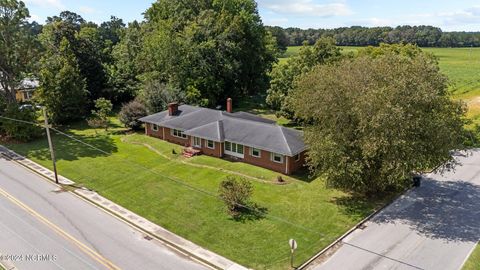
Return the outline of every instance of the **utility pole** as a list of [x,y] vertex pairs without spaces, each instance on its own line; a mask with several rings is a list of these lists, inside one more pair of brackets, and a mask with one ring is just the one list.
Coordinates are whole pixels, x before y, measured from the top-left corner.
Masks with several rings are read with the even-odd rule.
[[53,144],[51,139],[50,130],[50,126],[48,122],[48,119],[46,109],[47,108],[43,107],[43,113],[45,125],[49,147],[51,155],[51,158],[53,163],[53,167],[55,179],[56,184],[59,184],[58,176],[57,171],[56,164],[56,160],[54,152]]

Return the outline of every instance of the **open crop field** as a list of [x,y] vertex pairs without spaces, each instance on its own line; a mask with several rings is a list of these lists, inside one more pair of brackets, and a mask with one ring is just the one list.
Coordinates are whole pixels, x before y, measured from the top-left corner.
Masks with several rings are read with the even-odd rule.
[[[469,108],[468,117],[476,123],[480,123],[480,48],[422,48],[426,51],[433,53],[438,59],[441,70],[450,80],[451,85],[450,88],[454,98],[465,100]],[[289,47],[284,58],[280,59],[280,63],[285,63],[287,58],[298,54],[301,47]],[[356,52],[360,47],[342,47],[344,52]]]

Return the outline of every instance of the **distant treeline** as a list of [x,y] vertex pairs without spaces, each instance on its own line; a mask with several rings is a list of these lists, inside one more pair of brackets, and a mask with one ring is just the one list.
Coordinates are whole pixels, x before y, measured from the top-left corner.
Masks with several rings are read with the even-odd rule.
[[288,46],[299,46],[306,42],[311,45],[315,43],[320,37],[334,37],[338,46],[375,46],[381,43],[395,44],[400,43],[409,43],[416,44],[421,47],[480,47],[480,32],[444,32],[439,28],[431,26],[399,26],[395,28],[389,27],[366,27],[356,26],[331,29],[311,29],[289,28],[273,27],[267,26],[267,29],[276,37],[279,48],[285,48]]

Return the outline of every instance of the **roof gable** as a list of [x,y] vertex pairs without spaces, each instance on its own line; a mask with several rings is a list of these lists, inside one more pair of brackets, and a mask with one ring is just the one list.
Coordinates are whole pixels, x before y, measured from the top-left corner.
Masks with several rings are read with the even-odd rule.
[[303,139],[303,132],[296,130],[279,126],[273,121],[259,116],[244,112],[233,113],[185,105],[181,105],[177,114],[169,116],[167,111],[148,116],[140,119],[139,121],[156,124],[169,128],[182,130],[187,135],[194,136],[202,138],[221,142],[228,141],[245,145],[276,153],[292,156],[298,154],[306,149]]

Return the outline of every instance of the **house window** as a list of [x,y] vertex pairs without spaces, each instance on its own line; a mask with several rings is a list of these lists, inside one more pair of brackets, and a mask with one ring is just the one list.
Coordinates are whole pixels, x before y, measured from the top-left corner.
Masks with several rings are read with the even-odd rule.
[[227,141],[225,143],[225,150],[227,151],[231,151],[232,147],[231,149],[231,143]]
[[261,150],[256,148],[252,148],[254,147],[250,148],[250,152],[251,156],[255,157],[259,157],[257,158],[261,157]]
[[215,149],[215,146],[214,141],[210,140],[208,140],[207,143],[207,148],[214,149]]
[[298,154],[294,156],[294,159],[297,163],[300,159],[300,154]]
[[153,131],[158,131],[158,125],[154,124],[153,123],[151,127]]
[[186,136],[182,131],[175,129],[171,129],[171,135],[175,137],[186,139],[187,138],[187,134]]
[[193,137],[193,146],[197,147],[201,147],[201,138],[195,137]]
[[274,162],[279,163],[283,163],[283,155],[282,155],[275,153],[271,153],[271,160]]
[[31,99],[31,92],[27,91],[25,91],[24,93],[23,91],[24,100],[27,101]]
[[244,157],[244,147],[243,145],[230,142],[225,142],[225,146],[224,146],[226,154],[237,157],[242,158]]
[[244,152],[244,146],[239,144],[237,144],[237,152],[238,154],[242,154],[243,156]]

